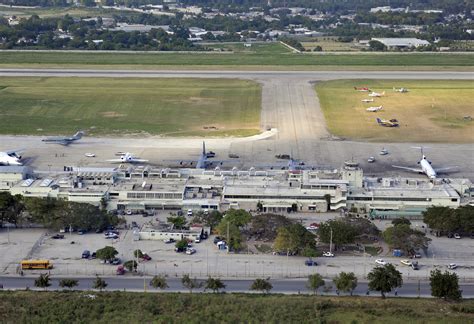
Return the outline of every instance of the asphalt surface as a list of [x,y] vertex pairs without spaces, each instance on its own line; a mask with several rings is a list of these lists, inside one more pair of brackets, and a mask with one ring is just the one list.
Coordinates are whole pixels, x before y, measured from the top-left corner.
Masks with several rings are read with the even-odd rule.
[[[107,278],[103,277],[107,284],[106,291],[145,291],[156,291],[148,285],[151,277],[111,277]],[[307,280],[284,279],[280,280],[275,280],[269,279],[273,286],[272,293],[296,294],[300,294],[313,293],[306,288]],[[396,289],[398,297],[431,297],[431,292],[429,282],[405,282],[401,288]],[[34,283],[36,277],[0,277],[0,284],[3,284],[3,290],[25,289],[27,287],[31,289],[35,288]],[[224,280],[223,281],[226,287],[223,291],[227,292],[242,293],[249,293],[252,280]],[[167,278],[168,287],[166,292],[188,292],[181,284],[181,278]],[[76,278],[80,284],[74,289],[79,290],[91,290],[94,278]],[[463,298],[474,298],[474,284],[460,284],[460,289],[462,290]],[[359,282],[353,294],[367,296],[368,286],[367,282]],[[327,290],[320,288],[319,292],[328,295],[336,295],[337,291],[330,280],[326,280],[326,285],[332,287]],[[64,288],[59,287],[59,282],[62,278],[51,278],[51,285],[47,290],[61,290]],[[371,291],[368,296],[380,296],[379,292]],[[386,296],[395,297],[395,289]],[[205,290],[196,288],[195,292],[201,292]],[[340,296],[345,294],[340,292]]]
[[[420,157],[420,153],[410,147],[427,144],[421,143],[395,144],[340,141],[331,137],[326,128],[326,124],[313,86],[313,82],[338,79],[431,79],[447,80],[451,79],[474,80],[474,72],[446,72],[348,71],[174,71],[126,70],[42,69],[0,69],[0,76],[116,77],[183,78],[237,78],[254,80],[262,84],[262,103],[261,130],[272,128],[279,130],[273,137],[262,139],[237,139],[233,138],[213,139],[206,139],[208,148],[218,153],[217,159],[227,159],[229,152],[240,156],[239,161],[232,161],[229,166],[245,169],[252,167],[276,165],[275,154],[292,154],[295,158],[303,160],[309,165],[335,168],[342,167],[344,160],[353,159],[359,162],[368,175],[403,176],[420,176],[405,171],[393,169],[392,164],[415,166]],[[165,160],[191,159],[199,155],[202,139],[190,138],[162,138],[158,137],[140,138],[85,138],[79,143],[66,148],[46,146],[40,142],[40,137],[28,137],[0,136],[0,150],[22,147],[27,148],[26,156],[30,157],[30,165],[44,169],[61,169],[65,165],[98,166],[108,166],[104,160],[112,158],[117,151],[130,151],[158,165],[171,166]],[[458,166],[458,172],[452,177],[464,177],[474,180],[474,148],[472,144],[430,144],[430,150],[426,153],[435,167]],[[388,148],[391,154],[379,159],[375,164],[367,164],[368,156],[376,156],[382,147]],[[85,152],[99,153],[96,160],[83,158]]]

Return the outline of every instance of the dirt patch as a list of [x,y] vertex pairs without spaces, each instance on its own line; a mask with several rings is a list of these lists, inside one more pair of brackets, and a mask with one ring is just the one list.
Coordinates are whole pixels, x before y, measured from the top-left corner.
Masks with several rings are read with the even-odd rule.
[[106,111],[101,113],[102,116],[108,118],[113,118],[124,117],[128,115],[126,114],[124,114],[118,113],[114,111]]

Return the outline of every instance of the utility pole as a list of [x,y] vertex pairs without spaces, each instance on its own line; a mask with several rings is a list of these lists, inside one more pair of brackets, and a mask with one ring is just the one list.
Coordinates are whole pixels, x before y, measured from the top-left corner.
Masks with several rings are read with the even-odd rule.
[[227,223],[227,242],[228,240],[227,245],[227,253],[229,253],[230,245],[229,247],[230,241],[229,231],[229,227],[230,225],[228,220]]
[[329,252],[332,253],[332,243],[333,231],[331,227],[330,228],[330,248]]

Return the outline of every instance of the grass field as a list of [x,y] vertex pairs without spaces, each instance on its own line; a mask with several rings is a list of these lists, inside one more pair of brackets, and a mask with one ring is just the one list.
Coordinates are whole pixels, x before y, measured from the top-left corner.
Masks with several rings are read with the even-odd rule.
[[442,70],[447,67],[453,69],[461,67],[465,70],[471,69],[474,64],[474,54],[461,54],[439,53],[434,54],[420,53],[401,54],[374,53],[335,54],[329,53],[318,54],[314,53],[304,53],[300,54],[288,53],[281,53],[279,48],[275,49],[274,44],[270,44],[267,53],[262,49],[253,53],[167,53],[105,53],[84,51],[80,53],[74,52],[36,52],[4,51],[0,52],[0,67],[94,67],[98,66],[140,68],[185,67],[220,68],[224,66],[238,68],[245,66],[262,69],[275,69],[300,67],[305,70],[312,69],[327,69],[333,67],[339,70],[342,66],[363,69],[382,68]]
[[208,45],[203,45],[203,46],[214,49],[219,49],[225,51],[231,51],[235,53],[250,54],[258,54],[262,55],[277,54],[283,54],[290,53],[290,50],[285,46],[278,42],[273,42],[271,43],[254,43],[249,47],[245,47],[243,43],[219,43]]
[[1,77],[0,82],[0,134],[69,134],[78,129],[87,130],[90,135],[141,134],[176,136],[244,136],[253,135],[259,132],[261,97],[261,86],[252,81],[211,79],[147,79],[77,78]]
[[382,300],[378,298],[346,297],[335,298],[329,297],[271,295],[216,294],[140,293],[115,292],[111,293],[81,292],[17,292],[0,292],[0,311],[2,315],[2,323],[174,323],[339,323],[454,323],[472,323],[474,319],[474,301],[470,300],[453,304],[435,300],[419,299],[392,299]]
[[[464,116],[474,117],[474,85],[472,81],[442,81],[426,80],[422,81],[394,80],[340,80],[318,83],[316,88],[330,132],[338,136],[359,140],[393,142],[431,142],[470,143],[474,142],[474,120],[464,120]],[[361,103],[362,99],[369,98],[366,92],[359,92],[354,90],[353,86],[362,87],[368,87],[377,92],[386,91],[386,96],[377,99],[372,103]],[[376,122],[376,116],[385,119],[396,119],[401,123],[399,128],[389,128],[378,126]],[[367,112],[366,107],[383,105],[383,110],[378,112]],[[393,92],[393,87],[404,87],[409,89],[408,93]]]

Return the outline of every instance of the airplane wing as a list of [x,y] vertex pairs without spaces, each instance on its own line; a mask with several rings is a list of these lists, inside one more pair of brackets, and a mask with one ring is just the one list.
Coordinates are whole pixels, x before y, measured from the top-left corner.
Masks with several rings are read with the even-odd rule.
[[24,149],[17,149],[13,150],[9,150],[4,152],[9,155],[12,154],[16,153],[20,153],[26,150]]
[[422,172],[424,171],[420,168],[415,168],[400,166],[392,165],[392,167],[406,170],[414,172]]
[[140,159],[134,158],[129,162],[140,163],[148,162],[150,160]]
[[440,173],[446,173],[444,172],[451,170],[456,169],[459,167],[457,166],[452,166],[448,167],[438,168],[434,169],[435,172]]
[[107,162],[118,163],[122,163],[126,162],[120,159],[109,159],[111,160],[106,160]]

